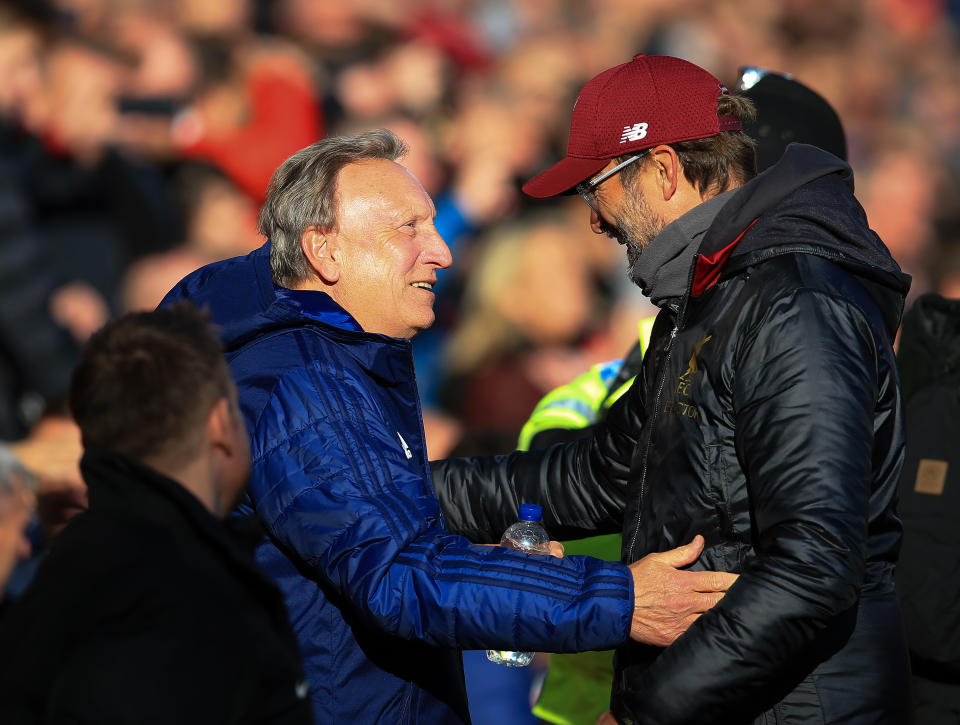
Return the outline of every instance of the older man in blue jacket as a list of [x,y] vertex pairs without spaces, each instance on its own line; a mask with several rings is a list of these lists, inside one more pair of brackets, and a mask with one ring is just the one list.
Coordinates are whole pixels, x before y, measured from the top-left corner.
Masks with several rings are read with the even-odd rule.
[[270,241],[250,255],[209,265],[182,280],[166,300],[189,298],[209,308],[220,329],[252,441],[253,467],[245,512],[256,512],[270,535],[258,550],[258,560],[282,587],[303,654],[317,723],[469,722],[459,649],[470,648],[565,651],[611,648],[632,637],[667,644],[722,596],[733,575],[675,570],[698,557],[703,540],[626,566],[583,557],[556,558],[474,545],[447,532],[430,479],[409,339],[432,324],[435,274],[452,263],[449,250],[433,226],[434,204],[416,179],[396,161],[404,151],[402,142],[387,131],[321,140],[291,157],[275,172],[259,222]]

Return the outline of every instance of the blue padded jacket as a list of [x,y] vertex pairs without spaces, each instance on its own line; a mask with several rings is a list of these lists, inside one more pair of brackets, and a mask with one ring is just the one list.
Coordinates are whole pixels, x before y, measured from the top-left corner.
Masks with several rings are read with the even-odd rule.
[[253,464],[248,496],[240,511],[257,513],[269,535],[258,551],[258,561],[282,588],[303,656],[317,723],[452,723],[469,721],[459,649],[488,648],[563,652],[610,648],[627,640],[633,606],[632,578],[626,566],[583,557],[555,558],[475,545],[446,531],[431,480],[409,341],[364,332],[353,318],[322,292],[284,289],[270,281],[269,242],[249,255],[207,265],[184,279],[161,304],[187,298],[208,309],[220,331],[252,441]]

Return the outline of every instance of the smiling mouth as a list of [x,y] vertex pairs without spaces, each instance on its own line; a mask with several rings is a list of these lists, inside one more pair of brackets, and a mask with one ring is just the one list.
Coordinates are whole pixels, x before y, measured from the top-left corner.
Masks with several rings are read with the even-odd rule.
[[430,291],[432,291],[433,285],[432,283],[424,282],[413,282],[412,286]]

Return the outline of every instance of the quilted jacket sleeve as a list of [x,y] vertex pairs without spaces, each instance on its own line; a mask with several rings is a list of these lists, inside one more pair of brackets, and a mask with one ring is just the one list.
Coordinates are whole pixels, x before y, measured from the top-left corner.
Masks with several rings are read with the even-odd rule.
[[756,329],[746,333],[733,391],[737,453],[745,469],[754,508],[756,556],[720,603],[705,615],[614,698],[614,713],[621,722],[661,724],[714,722],[718,712],[728,722],[747,722],[789,692],[833,648],[843,642],[853,626],[861,583],[864,577],[873,441],[874,409],[880,383],[875,339],[863,313],[841,299],[802,289],[773,303]]
[[627,639],[633,606],[632,579],[626,566],[583,557],[556,558],[476,545],[445,530],[424,464],[412,467],[398,444],[397,435],[348,383],[337,390],[349,415],[331,416],[313,403],[311,394],[302,394],[306,380],[290,380],[261,416],[254,440],[275,442],[256,452],[250,491],[258,514],[280,547],[295,554],[309,570],[353,604],[356,614],[374,628],[390,634],[448,647],[564,651],[612,648]]

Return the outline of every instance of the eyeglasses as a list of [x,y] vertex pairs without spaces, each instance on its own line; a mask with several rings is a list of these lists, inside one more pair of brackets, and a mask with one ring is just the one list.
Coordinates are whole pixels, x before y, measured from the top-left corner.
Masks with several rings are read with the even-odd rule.
[[792,80],[793,76],[790,74],[773,71],[757,66],[743,66],[739,68],[739,76],[735,88],[739,92],[745,91],[750,89],[766,76],[777,76]]
[[622,169],[647,155],[651,150],[647,149],[633,156],[618,164],[611,169],[590,180],[578,184],[575,188],[577,192],[593,211],[598,212],[598,207],[596,203],[595,190],[598,185],[622,170]]

